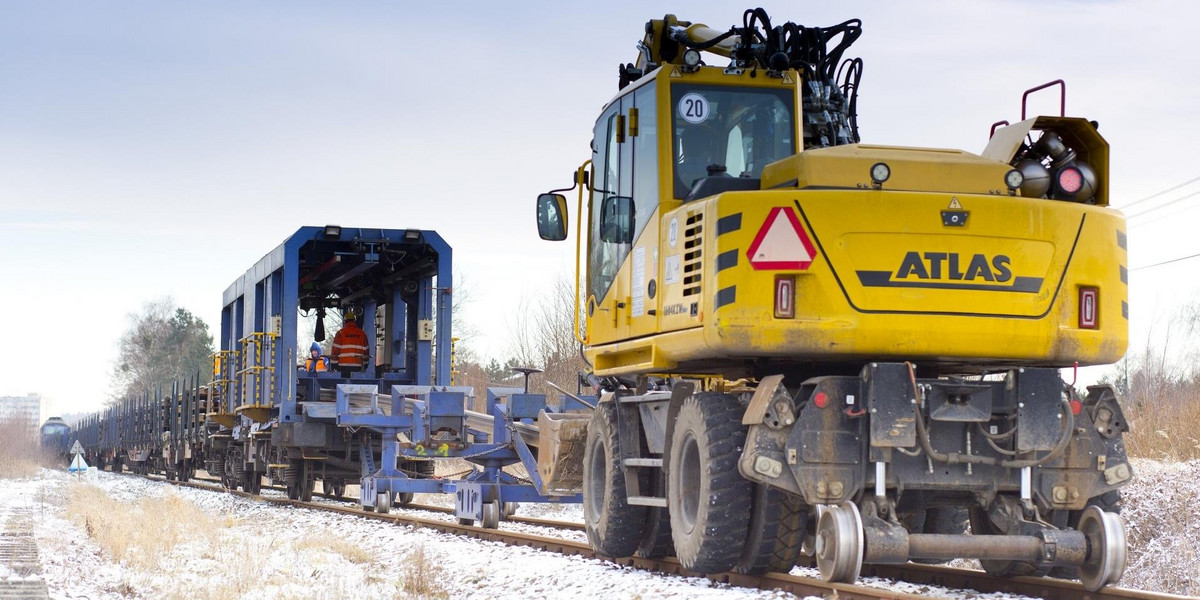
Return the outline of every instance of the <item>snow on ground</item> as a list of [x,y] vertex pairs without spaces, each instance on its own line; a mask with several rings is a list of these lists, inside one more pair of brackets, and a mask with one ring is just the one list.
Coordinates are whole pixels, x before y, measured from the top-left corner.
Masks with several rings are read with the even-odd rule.
[[[6,504],[32,503],[37,496],[44,498],[36,532],[52,598],[321,598],[365,597],[522,599],[582,597],[768,599],[792,597],[778,592],[740,589],[702,579],[652,574],[593,559],[566,556],[345,515],[268,504],[228,494],[176,487],[160,482],[99,472],[90,474],[89,481],[111,497],[126,502],[176,495],[204,511],[233,522],[214,545],[200,539],[183,542],[170,551],[153,570],[146,571],[114,560],[89,539],[84,528],[64,517],[64,501],[69,492],[70,475],[46,471],[42,479],[13,482],[0,500]],[[362,553],[339,546],[338,540],[347,540]]]
[[[232,495],[178,487],[148,479],[91,472],[80,482],[61,472],[43,471],[41,478],[3,482],[0,486],[0,520],[17,508],[32,509],[37,521],[35,531],[45,578],[53,598],[115,599],[120,598],[327,598],[358,597],[527,599],[584,597],[765,599],[792,597],[782,593],[736,588],[702,579],[646,573],[599,560],[565,556],[356,517],[264,503]],[[1200,565],[1195,548],[1200,540],[1200,525],[1193,516],[1200,511],[1200,460],[1178,465],[1136,461],[1137,479],[1126,491],[1124,515],[1129,523],[1130,561],[1122,586],[1183,593],[1200,592]],[[91,523],[67,518],[68,499],[85,485],[96,486],[109,497],[131,507],[144,498],[181,500],[217,530],[208,535],[189,535],[151,560],[112,556],[87,534]],[[913,594],[965,598],[1015,598],[998,594],[956,593],[930,587],[867,578],[863,583]],[[525,504],[517,514],[568,521],[580,519],[578,506]],[[502,528],[581,541],[583,533],[502,521]],[[420,517],[453,521],[451,515],[422,510]],[[816,577],[816,570],[797,567],[791,574]],[[418,503],[444,503],[446,498],[420,496]],[[168,528],[169,523],[149,522],[146,527]]]
[[1129,553],[1127,570],[1121,582],[1122,586],[1177,594],[1200,595],[1200,512],[1200,459],[1181,463],[1162,463],[1155,460],[1131,460],[1134,470],[1134,481],[1124,489],[1122,515],[1126,522]]
[[[64,485],[47,486],[43,480],[35,479],[5,480],[0,483],[0,527],[5,527],[15,511],[29,511],[35,518],[34,538],[37,545],[43,573],[37,576],[45,580],[49,589],[60,591],[54,595],[59,598],[120,598],[122,568],[100,558],[94,543],[76,530],[64,536],[58,529],[63,522],[61,516]],[[54,480],[64,480],[65,474],[53,473]]]

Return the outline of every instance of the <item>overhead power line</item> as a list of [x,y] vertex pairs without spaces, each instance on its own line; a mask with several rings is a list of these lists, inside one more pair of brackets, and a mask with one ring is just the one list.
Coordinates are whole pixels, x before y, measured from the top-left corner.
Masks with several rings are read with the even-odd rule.
[[1148,265],[1132,268],[1131,271],[1139,271],[1156,267],[1200,257],[1200,253],[1168,260]]
[[1124,211],[1129,209],[1129,208],[1179,189],[1196,182],[1200,181],[1200,176],[1196,177],[1167,189],[1157,192],[1126,205],[1118,208]]
[[1153,213],[1159,210],[1200,195],[1200,191],[1196,191],[1185,195],[1160,205],[1154,206],[1145,210],[1131,214],[1126,214],[1126,218],[1130,220],[1136,219]]
[[1149,225],[1169,219],[1173,219],[1184,213],[1194,210],[1196,206],[1190,207],[1183,207],[1177,210],[1171,211],[1164,214],[1160,214],[1143,219],[1135,219],[1128,222],[1128,228],[1132,230],[1135,229],[1140,229]]

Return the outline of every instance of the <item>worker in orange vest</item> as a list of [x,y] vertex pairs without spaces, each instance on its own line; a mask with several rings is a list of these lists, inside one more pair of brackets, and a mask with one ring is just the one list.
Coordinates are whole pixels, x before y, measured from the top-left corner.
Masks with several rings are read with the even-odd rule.
[[368,345],[368,339],[365,333],[357,324],[357,314],[352,309],[347,309],[343,317],[344,325],[335,335],[331,353],[331,357],[336,368],[344,374],[363,369],[366,364]]
[[310,356],[306,362],[305,368],[307,372],[312,373],[329,370],[329,358],[321,355],[321,348],[319,342],[313,342],[310,348]]

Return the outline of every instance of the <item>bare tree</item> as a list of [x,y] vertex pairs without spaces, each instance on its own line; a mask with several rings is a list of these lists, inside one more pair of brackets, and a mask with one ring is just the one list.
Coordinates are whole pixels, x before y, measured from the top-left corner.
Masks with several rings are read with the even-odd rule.
[[[340,330],[344,324],[342,312],[331,309],[320,311],[312,309],[299,312],[297,321],[296,352],[298,357],[308,358],[312,341],[317,341],[321,347],[323,355],[329,355],[336,332]],[[323,314],[321,340],[316,340],[317,318],[319,314]]]
[[580,346],[575,335],[575,307],[576,297],[572,283],[564,277],[559,279],[549,293],[542,297],[533,299],[525,298],[518,313],[513,320],[511,330],[513,355],[508,364],[515,366],[525,366],[543,369],[542,375],[531,378],[530,392],[545,393],[551,398],[556,398],[560,395],[544,383],[548,380],[569,391],[576,390],[578,373],[588,368],[580,353]]
[[146,393],[151,394],[169,391],[172,382],[180,378],[199,376],[201,385],[211,380],[211,360],[213,340],[206,323],[185,309],[177,306],[171,297],[145,303],[141,312],[128,314],[130,325],[119,341],[119,356],[115,363],[112,378],[113,398]]

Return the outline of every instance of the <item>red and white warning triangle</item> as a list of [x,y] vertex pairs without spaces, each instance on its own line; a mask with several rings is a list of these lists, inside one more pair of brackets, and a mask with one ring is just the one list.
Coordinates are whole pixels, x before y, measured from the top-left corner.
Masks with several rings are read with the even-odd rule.
[[790,207],[773,207],[747,251],[747,258],[755,270],[806,270],[816,255],[816,251],[795,213]]

